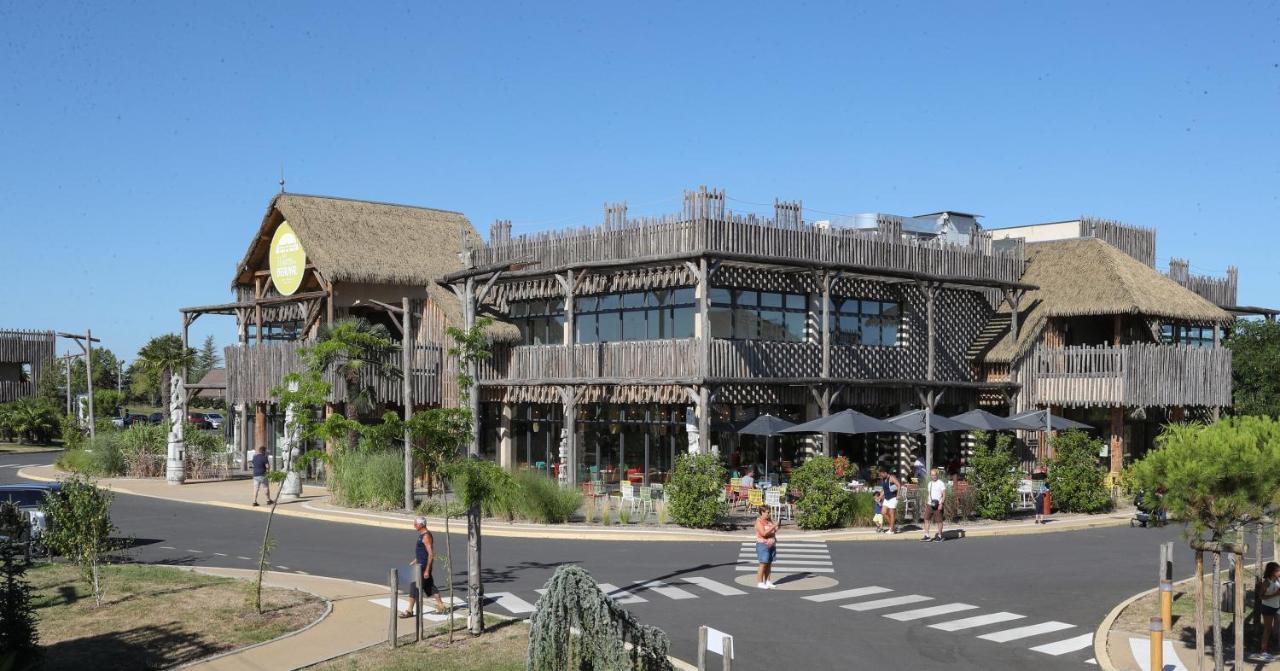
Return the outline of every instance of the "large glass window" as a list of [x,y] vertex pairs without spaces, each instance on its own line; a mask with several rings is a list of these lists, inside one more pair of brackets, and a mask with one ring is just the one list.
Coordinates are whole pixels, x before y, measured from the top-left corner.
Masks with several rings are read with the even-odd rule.
[[547,300],[517,301],[509,303],[509,315],[513,323],[519,328],[522,338],[522,345],[563,344],[564,314],[563,303],[555,298]]
[[805,341],[805,326],[807,315],[807,297],[803,294],[785,293],[713,287],[710,293],[709,317],[712,337],[741,340],[762,340],[800,342]]
[[695,305],[693,289],[689,287],[681,288],[630,292],[579,297],[575,303],[576,342],[583,343],[689,338],[693,336]]
[[1212,347],[1214,343],[1214,326],[1197,326],[1162,324],[1161,329],[1161,342],[1167,344],[1173,343],[1184,344],[1197,347]]
[[862,299],[833,297],[831,304],[830,332],[833,344],[840,345],[860,345],[886,347],[893,347],[899,345],[899,336],[902,319],[901,304],[891,301],[878,301]]

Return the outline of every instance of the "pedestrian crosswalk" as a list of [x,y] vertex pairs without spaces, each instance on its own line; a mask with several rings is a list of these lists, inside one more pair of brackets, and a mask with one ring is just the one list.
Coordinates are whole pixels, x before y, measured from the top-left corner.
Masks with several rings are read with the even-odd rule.
[[32,468],[41,466],[44,464],[5,464],[0,466],[0,468],[22,469],[27,468]]
[[[1061,656],[1090,648],[1093,643],[1093,633],[1082,633],[1072,624],[1052,620],[1028,623],[1025,615],[1004,611],[974,614],[980,606],[960,602],[936,603],[934,597],[920,594],[895,594],[893,589],[872,585],[810,595],[801,598],[810,602],[836,605],[843,609],[859,613],[879,613],[885,618],[902,622],[921,622],[934,629],[949,632],[977,632],[976,638],[994,643],[1029,644],[1028,650],[1051,656]],[[1075,630],[1069,638],[1059,638],[1068,630]]]
[[[835,573],[834,566],[825,541],[779,541],[776,546],[777,550],[775,560],[772,565],[772,573],[777,574],[800,573]],[[739,571],[755,571],[758,565],[755,541],[741,542],[736,569]]]

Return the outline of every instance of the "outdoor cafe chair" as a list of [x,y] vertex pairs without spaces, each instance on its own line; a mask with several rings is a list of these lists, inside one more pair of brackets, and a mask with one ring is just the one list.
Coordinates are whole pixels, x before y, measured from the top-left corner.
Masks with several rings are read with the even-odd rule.
[[740,485],[737,489],[736,500],[743,508],[745,510],[752,505],[751,500],[751,492],[761,491],[753,487]]
[[903,520],[917,520],[919,516],[918,493],[918,487],[915,485],[904,485],[899,495],[899,507]]
[[639,503],[641,510],[641,519],[647,521],[649,514],[654,509],[653,491],[651,486],[639,486]]
[[755,488],[750,488],[747,492],[747,505],[750,510],[755,510],[764,504],[764,490]]
[[636,512],[639,505],[639,499],[636,498],[636,487],[630,483],[620,484],[621,495],[621,505],[628,506],[632,513]]
[[792,517],[790,504],[784,501],[781,497],[779,488],[774,488],[764,492],[764,501],[765,505],[769,506],[773,515],[774,519],[780,523],[785,520]]

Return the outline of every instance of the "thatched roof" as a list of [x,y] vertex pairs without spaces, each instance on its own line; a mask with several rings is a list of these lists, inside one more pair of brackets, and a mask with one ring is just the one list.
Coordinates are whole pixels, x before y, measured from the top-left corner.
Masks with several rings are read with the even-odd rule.
[[478,234],[463,214],[445,210],[321,196],[281,193],[272,199],[258,232],[237,269],[234,284],[252,284],[252,271],[264,267],[271,236],[281,221],[287,220],[298,236],[310,262],[330,281],[430,285],[439,277],[463,268],[457,254],[462,251],[464,237],[479,238]]
[[[1029,350],[1038,340],[1048,318],[1117,315],[1138,315],[1172,321],[1202,324],[1229,323],[1233,317],[1212,303],[1104,241],[1093,238],[1027,244],[1028,264],[1021,281],[1040,287],[1027,293],[1020,304],[1020,323],[1018,343],[1012,342],[1010,330],[1006,327],[981,359],[990,363],[1007,363]],[[1008,318],[1009,306],[1002,305],[996,318]]]

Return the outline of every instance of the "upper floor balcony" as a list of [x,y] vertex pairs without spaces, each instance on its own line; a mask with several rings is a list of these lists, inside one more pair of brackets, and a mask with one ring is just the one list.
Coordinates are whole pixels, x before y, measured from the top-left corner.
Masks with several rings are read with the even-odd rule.
[[[226,400],[229,406],[239,403],[275,402],[270,390],[282,385],[285,375],[302,371],[306,368],[299,351],[312,341],[276,341],[253,345],[227,346],[224,351],[227,374]],[[452,385],[441,379],[446,359],[440,346],[432,344],[417,344],[414,349],[412,370],[410,376],[412,398],[415,405],[435,405],[447,400]],[[403,380],[377,374],[371,367],[361,371],[360,385],[373,387],[375,401],[392,405],[402,404]],[[346,387],[336,372],[330,371],[323,377],[333,386],[328,402],[339,403],[347,400]],[[391,363],[400,368],[402,355],[398,352],[393,355]]]
[[1024,388],[1029,391],[1031,404],[1043,405],[1134,407],[1161,406],[1230,406],[1232,402],[1231,351],[1225,348],[1161,344],[1131,344],[1118,346],[1036,347],[1025,364]]

